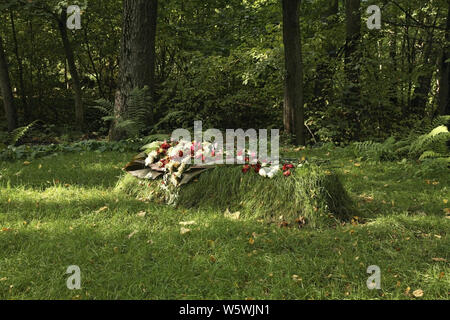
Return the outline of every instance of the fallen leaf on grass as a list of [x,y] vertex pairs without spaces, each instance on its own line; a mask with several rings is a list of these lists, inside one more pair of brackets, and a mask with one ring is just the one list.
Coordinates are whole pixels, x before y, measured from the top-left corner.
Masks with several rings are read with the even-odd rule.
[[32,163],[28,161],[24,161],[23,165],[24,164],[25,165],[29,165]]
[[180,225],[184,226],[195,225],[196,223],[196,221],[188,221],[186,222],[179,222]]
[[182,227],[180,230],[180,234],[181,234],[183,235],[191,232],[191,230],[187,228]]
[[405,291],[405,295],[409,296],[409,293],[411,289],[410,287],[407,287]]
[[252,245],[254,244],[255,240],[252,238],[249,239],[249,244]]
[[209,259],[211,261],[209,262],[215,263],[216,261],[216,259],[212,254]]
[[414,291],[413,294],[414,296],[418,298],[418,297],[422,297],[424,294],[423,290],[419,289],[418,289]]
[[240,212],[238,211],[234,213],[230,213],[230,212],[227,208],[224,214],[224,217],[232,220],[238,220],[240,217]]
[[433,261],[438,262],[446,262],[447,260],[443,258],[432,258]]
[[103,206],[105,207],[102,207],[96,211],[95,212],[95,213],[99,213],[104,211],[108,209],[108,206]]
[[133,232],[128,235],[128,239],[130,239],[137,233],[139,232],[136,230],[133,231]]
[[145,211],[141,211],[136,215],[139,217],[145,217],[146,213]]

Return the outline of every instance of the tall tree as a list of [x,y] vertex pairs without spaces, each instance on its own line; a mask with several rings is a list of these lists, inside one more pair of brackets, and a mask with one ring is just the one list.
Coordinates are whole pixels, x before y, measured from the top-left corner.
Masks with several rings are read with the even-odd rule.
[[[142,89],[147,85],[151,97],[154,98],[155,60],[155,45],[157,22],[157,14],[158,0],[123,0],[123,27],[122,34],[119,90],[116,95],[114,110],[116,119],[126,114],[128,108],[127,101],[131,91],[136,88]],[[110,140],[118,140],[124,138],[126,133],[113,122],[110,132]]]
[[440,72],[440,77],[439,100],[439,114],[444,115],[450,115],[450,0],[447,1],[448,5],[447,16],[445,36],[445,44],[443,50],[441,61]]
[[303,76],[302,53],[301,40],[300,25],[299,21],[300,17],[300,10],[301,0],[282,0],[283,22],[283,37],[285,56],[285,83],[284,106],[283,118],[285,130],[288,134],[295,134],[295,140],[297,145],[305,145],[304,124],[304,110],[303,103],[304,99],[303,84]]
[[7,119],[8,131],[11,131],[17,128],[17,114],[13,98],[10,81],[7,61],[3,47],[3,40],[0,35],[0,85],[6,117]]
[[[327,34],[324,38],[323,45],[326,55],[318,62],[316,76],[316,80],[314,86],[315,104],[316,102],[318,107],[324,109],[326,106],[326,100],[330,101],[331,94],[333,73],[332,62],[337,56],[337,48],[331,37]],[[327,0],[328,5],[322,15],[322,19],[325,30],[329,32],[335,25],[338,19],[339,5],[338,0]]]
[[345,0],[346,20],[346,32],[345,55],[345,72],[349,89],[347,95],[345,93],[344,102],[349,111],[350,121],[354,121],[355,128],[352,131],[356,133],[359,132],[360,125],[359,121],[360,107],[360,69],[359,65],[361,57],[359,46],[361,38],[361,7],[360,0]]
[[[424,116],[428,100],[428,97],[431,90],[433,74],[436,68],[436,58],[433,54],[434,34],[434,29],[436,26],[438,15],[435,15],[432,27],[427,30],[427,34],[425,40],[420,39],[418,43],[423,50],[423,62],[421,67],[419,68],[420,74],[417,80],[416,86],[414,89],[413,97],[410,102],[409,113],[412,114],[419,115],[421,119]],[[428,24],[429,17],[424,18],[424,24]]]
[[74,52],[68,36],[67,28],[66,24],[67,18],[67,12],[66,8],[63,8],[60,17],[54,13],[54,18],[56,19],[60,33],[69,69],[70,74],[72,79],[72,83],[74,91],[75,107],[75,114],[76,122],[79,127],[83,127],[84,123],[84,107],[82,97],[82,93],[81,84],[79,76],[75,62]]
[[19,84],[20,92],[19,94],[21,98],[24,115],[26,121],[30,120],[30,111],[28,107],[27,96],[26,94],[23,73],[23,64],[21,56],[19,53],[19,47],[17,38],[17,34],[15,24],[14,14],[12,10],[10,10],[11,29],[14,43],[14,51],[16,59],[18,66]]

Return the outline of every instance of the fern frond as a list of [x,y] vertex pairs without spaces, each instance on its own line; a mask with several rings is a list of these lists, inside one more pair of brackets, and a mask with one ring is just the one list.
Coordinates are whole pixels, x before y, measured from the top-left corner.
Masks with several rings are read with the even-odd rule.
[[8,138],[10,146],[11,145],[15,145],[21,138],[25,136],[27,132],[39,122],[39,120],[36,120],[26,126],[17,128],[10,133]]

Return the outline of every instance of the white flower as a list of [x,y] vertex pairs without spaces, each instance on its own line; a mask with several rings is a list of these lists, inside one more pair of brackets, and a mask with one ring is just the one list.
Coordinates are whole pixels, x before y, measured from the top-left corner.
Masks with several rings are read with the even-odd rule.
[[151,152],[150,152],[149,156],[150,156],[154,158],[156,158],[158,155],[157,151],[155,150]]
[[279,165],[274,165],[276,166],[273,166],[268,169],[270,171],[268,172],[267,173],[267,177],[272,178],[277,174],[278,174],[280,170]]
[[155,158],[149,155],[145,160],[145,166],[149,166],[153,163]]
[[266,177],[267,175],[267,171],[266,173],[265,169],[261,168],[259,171],[259,175],[263,177]]

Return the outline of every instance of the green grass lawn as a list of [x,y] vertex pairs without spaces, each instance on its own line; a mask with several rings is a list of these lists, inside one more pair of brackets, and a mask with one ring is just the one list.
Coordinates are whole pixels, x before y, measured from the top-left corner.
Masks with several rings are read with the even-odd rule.
[[[362,214],[355,221],[335,228],[309,228],[281,227],[277,224],[243,217],[235,221],[214,210],[189,210],[142,202],[113,189],[121,174],[121,168],[133,155],[125,153],[72,153],[34,160],[31,164],[0,162],[0,299],[450,299],[450,218],[445,214],[450,205],[450,174],[445,171],[425,170],[423,165],[412,162],[391,162],[381,163],[358,161],[343,149],[286,152],[290,156],[307,156],[328,160],[323,170],[335,170]],[[77,264],[81,269],[81,290],[69,290],[66,286],[66,268]],[[366,283],[368,276],[366,270],[371,264],[381,267],[381,290],[368,290]],[[419,289],[423,291],[423,297],[415,297],[412,293]],[[181,227],[189,228],[191,232],[180,234]],[[182,226],[180,222],[193,222],[192,226]]]

